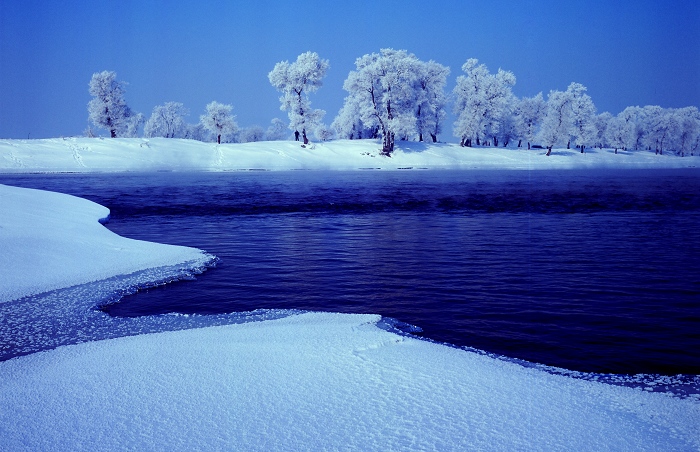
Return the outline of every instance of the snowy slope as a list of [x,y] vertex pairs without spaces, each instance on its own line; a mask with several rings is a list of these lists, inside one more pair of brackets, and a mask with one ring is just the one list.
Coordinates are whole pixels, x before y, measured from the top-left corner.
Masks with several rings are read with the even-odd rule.
[[274,170],[319,169],[353,170],[368,168],[396,169],[403,168],[445,168],[468,169],[472,168],[535,169],[603,167],[642,168],[666,168],[700,166],[700,157],[679,157],[671,155],[657,155],[648,151],[622,152],[616,154],[611,150],[589,149],[584,155],[575,150],[558,149],[548,158],[544,150],[508,149],[487,147],[464,148],[454,144],[431,144],[411,142],[399,142],[395,153],[389,158],[379,155],[380,144],[374,140],[339,140],[302,146],[297,142],[283,141],[220,145],[189,140],[160,138],[140,139],[57,138],[37,140],[0,140],[0,173],[31,172],[96,172],[169,170],[176,171],[225,171],[259,169]]
[[109,209],[90,201],[63,194],[0,185],[0,267],[2,271],[0,287],[0,303],[24,296],[135,272],[143,269],[184,263],[193,268],[204,266],[212,257],[197,249],[157,244],[123,238],[113,233],[97,221],[109,217]]
[[0,450],[395,450],[697,450],[700,446],[700,403],[659,394],[562,377],[484,356],[387,332],[376,327],[379,316],[320,313],[308,313],[271,321],[135,336],[69,346],[0,363]]

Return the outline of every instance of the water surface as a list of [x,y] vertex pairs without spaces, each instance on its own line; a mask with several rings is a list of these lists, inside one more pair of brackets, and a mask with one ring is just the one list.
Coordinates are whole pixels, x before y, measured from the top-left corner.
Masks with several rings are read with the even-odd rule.
[[688,170],[482,171],[424,171],[96,174],[2,176],[1,183],[65,192],[91,199],[112,209],[108,227],[122,236],[197,247],[219,256],[220,264],[191,281],[140,292],[104,309],[112,315],[132,317],[173,312],[215,314],[270,308],[376,313],[421,327],[426,338],[582,372],[700,374],[700,171]]

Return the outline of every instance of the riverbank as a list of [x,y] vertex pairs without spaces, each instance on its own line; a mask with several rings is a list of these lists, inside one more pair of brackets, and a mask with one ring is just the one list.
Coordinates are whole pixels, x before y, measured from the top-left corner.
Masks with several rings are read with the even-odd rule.
[[575,149],[555,149],[549,157],[544,149],[478,147],[468,148],[453,144],[437,143],[399,142],[392,157],[381,156],[379,142],[375,140],[337,140],[304,146],[297,142],[285,141],[220,144],[180,139],[150,138],[121,138],[114,139],[92,138],[56,138],[31,140],[0,140],[0,173],[69,172],[189,171],[236,171],[333,170],[490,169],[532,169],[621,168],[677,168],[700,167],[700,156],[657,155],[650,151],[620,151],[616,154],[612,149],[588,149],[583,154]]

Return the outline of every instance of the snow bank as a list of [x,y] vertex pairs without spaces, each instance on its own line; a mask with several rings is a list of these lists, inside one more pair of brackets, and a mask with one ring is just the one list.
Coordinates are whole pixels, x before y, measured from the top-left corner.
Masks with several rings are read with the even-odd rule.
[[131,273],[150,268],[186,263],[193,268],[205,266],[213,257],[197,249],[144,242],[120,237],[97,222],[109,216],[109,209],[89,201],[63,194],[0,185],[0,267],[2,274],[0,288],[0,303],[25,296]]
[[59,138],[36,140],[0,140],[0,173],[53,172],[187,171],[284,170],[313,169],[355,170],[360,169],[417,169],[421,168],[448,169],[492,168],[497,169],[560,169],[593,167],[662,168],[690,167],[700,166],[700,157],[679,157],[672,155],[657,155],[647,151],[621,152],[615,155],[612,150],[589,149],[583,154],[575,150],[555,149],[550,157],[545,156],[545,150],[506,149],[489,147],[464,148],[454,144],[432,144],[412,142],[400,142],[391,158],[379,155],[380,144],[375,140],[339,140],[302,146],[297,142],[283,141],[220,145],[189,140],[160,138],[140,139]]
[[390,333],[376,327],[379,316],[320,313],[308,313],[276,320],[136,336],[68,346],[0,363],[0,449],[7,450],[538,450],[695,450],[700,446],[700,405],[694,401],[558,376],[469,352]]

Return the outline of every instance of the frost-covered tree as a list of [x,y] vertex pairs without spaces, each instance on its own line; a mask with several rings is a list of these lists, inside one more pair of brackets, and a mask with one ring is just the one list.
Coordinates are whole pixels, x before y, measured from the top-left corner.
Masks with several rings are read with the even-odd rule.
[[700,140],[700,112],[696,106],[677,109],[674,113],[678,127],[678,134],[676,138],[676,150],[682,157],[686,154],[694,155]]
[[654,148],[657,154],[663,154],[664,149],[678,132],[679,128],[676,118],[672,111],[663,108],[659,106],[645,106],[643,109],[643,122],[646,133],[644,137],[644,143],[649,149]]
[[405,50],[381,49],[379,53],[367,54],[355,60],[356,69],[350,72],[344,84],[344,89],[349,93],[338,115],[333,122],[332,126],[340,138],[382,138],[382,153],[390,156],[394,149],[396,139],[402,140],[417,139],[421,141],[428,135],[436,142],[446,115],[444,110],[447,99],[444,89],[450,69],[433,61],[423,62]]
[[285,61],[277,63],[268,76],[270,84],[283,94],[280,98],[281,110],[287,110],[290,122],[289,128],[294,131],[296,136],[301,132],[304,144],[308,144],[307,131],[315,129],[320,123],[325,113],[323,110],[312,109],[308,95],[318,90],[322,85],[322,81],[329,67],[329,62],[320,58],[316,52],[307,52],[298,56],[297,60],[292,63]]
[[595,117],[594,121],[595,125],[596,133],[596,141],[595,145],[602,149],[603,147],[608,145],[607,136],[607,129],[613,117],[609,112],[603,112]]
[[541,92],[534,96],[520,99],[516,108],[517,112],[516,118],[518,123],[519,136],[526,140],[528,145],[528,151],[531,147],[531,144],[534,140],[539,127],[544,117],[546,110],[546,104]]
[[184,128],[183,134],[183,138],[188,139],[206,142],[212,141],[212,133],[204,127],[204,125],[200,122],[196,124],[186,124]]
[[568,87],[567,92],[571,98],[571,105],[572,113],[571,118],[572,122],[571,133],[574,143],[581,153],[584,153],[585,147],[595,143],[597,132],[595,120],[596,118],[596,109],[590,96],[586,92],[586,87],[579,83],[574,82]]
[[629,141],[630,133],[624,118],[620,115],[610,118],[605,131],[605,140],[609,146],[613,147],[616,154],[617,154],[618,149],[625,149]]
[[200,116],[200,121],[206,130],[210,131],[216,138],[217,143],[221,143],[222,138],[226,141],[231,140],[239,128],[235,120],[235,115],[232,115],[233,106],[223,104],[213,101],[206,106],[206,113]]
[[447,101],[447,97],[444,90],[446,85],[446,81],[450,72],[449,68],[431,60],[427,62],[419,62],[418,67],[419,71],[416,78],[416,126],[419,138],[419,141],[423,141],[424,135],[430,135],[433,143],[437,142],[438,134],[442,132],[443,122],[446,116],[445,107]]
[[320,124],[314,131],[316,138],[320,141],[328,141],[334,139],[334,130],[330,127],[325,124]]
[[645,131],[643,126],[644,122],[644,114],[643,109],[637,106],[628,107],[617,116],[623,121],[625,133],[624,135],[624,149],[633,149],[637,150],[642,148],[644,139]]
[[111,138],[136,136],[138,129],[143,122],[143,115],[133,113],[126,103],[124,96],[124,82],[116,81],[116,73],[112,71],[104,71],[99,73],[94,73],[89,83],[89,92],[93,97],[88,104],[89,120],[95,125],[109,130]]
[[265,132],[265,140],[270,141],[277,141],[286,139],[288,135],[287,130],[287,125],[280,118],[275,118],[270,121],[272,122]]
[[238,139],[239,143],[257,142],[265,140],[265,132],[262,126],[254,125],[243,129],[239,132]]
[[[396,137],[403,138],[416,134],[416,109],[417,105],[416,88],[417,77],[420,72],[420,61],[413,55],[404,50],[381,49],[379,53],[367,54],[356,60],[356,70],[351,71],[344,84],[344,88],[349,94],[345,105],[357,105],[360,121],[364,129],[377,129],[382,138],[382,154],[390,156],[394,149]],[[350,112],[348,107],[346,113]]]
[[488,134],[493,135],[498,133],[501,120],[504,116],[512,98],[512,86],[517,82],[512,72],[500,70],[495,74],[491,74],[485,65],[479,64],[477,59],[469,59],[462,67],[464,74],[457,77],[457,83],[453,91],[455,97],[454,112],[458,117],[454,124],[454,135],[460,139],[460,146],[471,146],[472,140],[476,140],[478,146]]
[[377,138],[377,127],[369,128],[362,121],[360,111],[359,96],[349,95],[345,100],[338,114],[331,125],[337,136],[343,139],[350,139]]
[[146,122],[144,126],[144,137],[150,137],[179,138],[184,137],[186,125],[184,117],[188,114],[182,103],[176,102],[169,102],[163,105],[154,107],[151,117]]
[[583,85],[574,82],[570,84],[566,92],[556,91],[551,91],[548,97],[545,115],[539,133],[539,138],[548,149],[547,155],[551,154],[553,146],[566,143],[567,149],[570,148],[571,141],[584,152],[585,147],[595,142],[597,131],[595,125],[595,107],[590,97],[585,93],[586,89]]
[[[499,141],[502,143],[503,147],[507,147],[512,140],[517,139],[522,135],[521,126],[519,117],[520,115],[518,99],[513,96],[513,106],[507,109],[499,120],[499,130],[497,134],[494,138],[494,145],[497,145]],[[521,145],[518,142],[518,147]]]
[[571,106],[572,100],[570,93],[561,91],[554,90],[549,93],[547,101],[545,114],[538,134],[539,140],[548,148],[546,156],[549,156],[554,146],[570,140],[572,124],[572,110]]
[[144,123],[144,115],[141,113],[132,114],[132,115],[126,120],[120,136],[129,138],[138,136],[139,129]]

